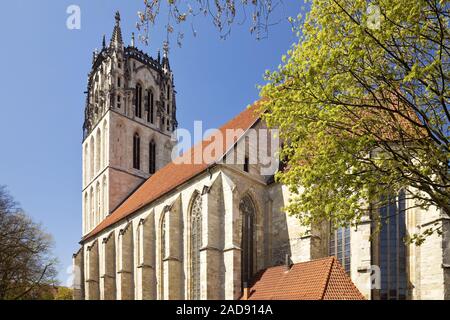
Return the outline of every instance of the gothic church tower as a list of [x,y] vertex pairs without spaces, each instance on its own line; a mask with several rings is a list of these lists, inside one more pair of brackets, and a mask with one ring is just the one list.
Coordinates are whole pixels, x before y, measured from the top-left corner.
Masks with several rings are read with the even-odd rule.
[[120,14],[116,12],[114,31],[109,46],[104,37],[101,51],[93,54],[92,69],[88,76],[87,100],[85,110],[85,119],[83,127],[83,183],[82,192],[83,214],[83,235],[87,234],[118,206],[139,186],[154,173],[170,161],[173,143],[171,137],[177,126],[175,92],[172,72],[169,63],[167,45],[161,60],[160,55],[155,59],[135,47],[134,35],[130,46],[124,46],[120,24]]

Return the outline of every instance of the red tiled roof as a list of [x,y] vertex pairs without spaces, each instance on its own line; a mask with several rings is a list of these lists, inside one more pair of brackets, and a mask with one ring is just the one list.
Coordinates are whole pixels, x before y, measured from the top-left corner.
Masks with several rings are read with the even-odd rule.
[[248,297],[249,300],[366,300],[360,292],[334,256],[326,258],[294,264],[289,270],[284,266],[278,266],[269,268],[258,272],[249,290]]
[[[172,162],[159,170],[145,182],[132,194],[112,213],[95,228],[95,229],[85,236],[83,240],[89,239],[108,227],[118,222],[145,206],[206,170],[206,169],[214,164],[203,162],[199,164],[177,164]],[[242,112],[219,129],[225,138],[227,129],[241,129],[245,131],[252,127],[259,118],[258,108],[259,104],[256,103]],[[185,154],[190,154],[192,160],[196,155],[200,155],[204,149],[215,141],[203,140],[187,151]],[[223,154],[218,154],[216,160],[218,160],[235,144],[240,137],[236,137],[233,141],[223,141]]]

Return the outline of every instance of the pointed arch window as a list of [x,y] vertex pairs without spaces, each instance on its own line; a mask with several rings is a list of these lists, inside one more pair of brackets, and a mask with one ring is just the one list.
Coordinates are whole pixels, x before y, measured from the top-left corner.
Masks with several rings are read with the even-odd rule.
[[200,252],[202,245],[202,198],[200,193],[197,193],[192,200],[190,216],[191,232],[190,246],[191,266],[191,300],[200,300]]
[[149,172],[150,174],[154,174],[156,171],[156,144],[154,140],[152,140],[149,145]]
[[247,156],[245,156],[243,168],[244,172],[249,173],[249,157]]
[[96,175],[100,171],[102,163],[102,133],[100,128],[97,130],[95,142],[96,146],[95,151],[95,173]]
[[89,225],[89,201],[88,192],[85,192],[84,199],[84,231],[85,233],[88,231]]
[[94,191],[92,187],[91,187],[90,191],[89,208],[89,229],[92,229],[94,226],[95,207],[94,198]]
[[140,137],[138,133],[137,132],[134,136],[133,141],[133,168],[139,170],[140,170]]
[[92,134],[89,145],[90,150],[89,155],[89,181],[93,179],[94,175],[94,166],[95,162],[94,153],[94,138]]
[[142,86],[139,84],[136,85],[135,94],[135,116],[139,118],[143,117],[142,116]]
[[242,288],[244,284],[249,284],[253,276],[254,271],[254,267],[253,263],[254,259],[254,240],[255,222],[256,210],[253,202],[251,198],[247,194],[242,200],[240,204],[240,211],[242,219],[241,257],[241,274]]
[[147,106],[148,110],[147,115],[147,122],[154,123],[154,95],[152,91],[153,90],[148,90],[147,93]]
[[83,169],[83,172],[84,186],[87,185],[88,181],[88,143],[86,143],[84,149]]
[[103,178],[102,195],[102,217],[104,217],[108,214],[107,212],[108,204],[107,195],[108,197],[107,179],[105,175]]
[[100,184],[101,183],[97,182],[96,187],[96,204],[95,221],[95,225],[99,224],[100,222],[101,203],[101,195]]

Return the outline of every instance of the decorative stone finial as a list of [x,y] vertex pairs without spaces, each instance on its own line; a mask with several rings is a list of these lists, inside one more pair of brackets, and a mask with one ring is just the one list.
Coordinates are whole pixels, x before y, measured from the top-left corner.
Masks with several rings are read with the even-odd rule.
[[123,45],[122,34],[120,26],[120,13],[117,11],[115,18],[116,22],[114,28],[111,40],[111,47],[117,49],[122,48]]
[[136,33],[132,32],[131,45],[133,47],[135,47],[135,34]]
[[164,41],[163,46],[163,57],[167,58],[168,57],[169,49],[169,45],[168,41]]

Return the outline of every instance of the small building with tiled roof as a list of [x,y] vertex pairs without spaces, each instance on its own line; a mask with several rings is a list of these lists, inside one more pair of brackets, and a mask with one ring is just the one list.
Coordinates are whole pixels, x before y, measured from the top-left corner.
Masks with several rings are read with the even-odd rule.
[[310,261],[271,267],[258,271],[254,277],[249,288],[245,288],[241,300],[364,300],[365,298],[354,284],[351,279],[335,257],[329,257]]
[[[381,216],[383,222],[380,233],[372,235],[374,228],[370,216],[363,217],[357,227],[332,228],[326,221],[319,225],[301,226],[297,217],[288,215],[283,209],[291,197],[288,187],[274,181],[274,174],[280,168],[277,151],[280,143],[275,132],[269,130],[260,118],[260,109],[257,103],[243,111],[205,139],[179,156],[174,150],[176,143],[173,138],[177,124],[174,82],[166,45],[162,57],[153,58],[136,48],[133,41],[130,47],[124,45],[120,25],[118,13],[109,47],[104,39],[102,51],[94,53],[92,69],[89,74],[83,138],[82,232],[79,251],[73,255],[75,278],[74,295],[76,299],[96,300],[161,299],[238,299],[242,297],[244,284],[251,283],[248,299],[442,299],[450,296],[449,264],[447,251],[449,234],[430,236],[421,247],[403,244],[404,237],[432,224],[435,228],[447,222],[435,208],[402,210],[407,200],[403,194],[393,195],[389,205],[374,213]],[[287,256],[292,263],[288,271],[284,265]]]

